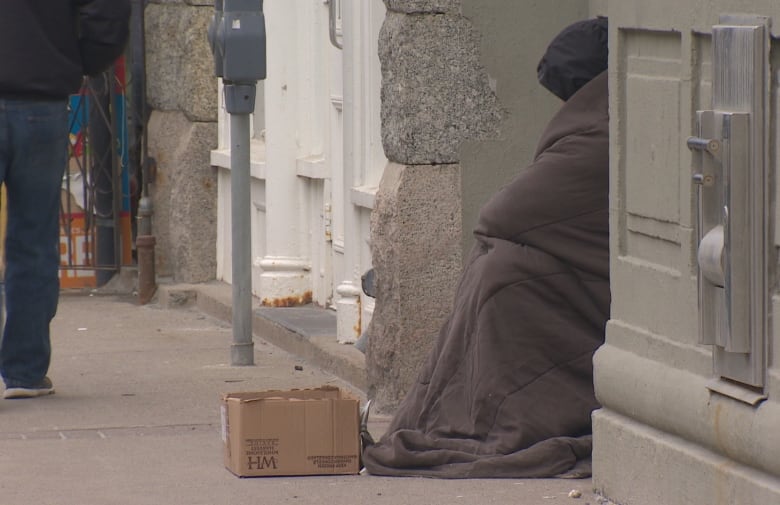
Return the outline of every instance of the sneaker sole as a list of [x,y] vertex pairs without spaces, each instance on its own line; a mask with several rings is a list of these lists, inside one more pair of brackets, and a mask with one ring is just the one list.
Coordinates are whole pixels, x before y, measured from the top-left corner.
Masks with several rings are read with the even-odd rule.
[[23,388],[10,388],[5,390],[3,397],[5,399],[17,399],[32,398],[54,394],[55,390],[51,388],[33,389]]

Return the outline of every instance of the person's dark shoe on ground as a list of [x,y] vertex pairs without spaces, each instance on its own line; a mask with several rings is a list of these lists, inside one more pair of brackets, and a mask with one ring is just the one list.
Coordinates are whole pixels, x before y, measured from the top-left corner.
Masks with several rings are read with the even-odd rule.
[[30,386],[13,385],[6,388],[3,397],[6,399],[16,399],[31,398],[53,394],[55,391],[52,382],[47,376],[42,381],[36,385]]

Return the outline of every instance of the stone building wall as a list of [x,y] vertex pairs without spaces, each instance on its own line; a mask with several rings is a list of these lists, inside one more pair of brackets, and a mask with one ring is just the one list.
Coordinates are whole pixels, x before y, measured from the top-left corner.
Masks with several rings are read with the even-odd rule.
[[382,135],[385,154],[391,163],[386,169],[377,194],[372,219],[371,249],[378,288],[376,306],[368,332],[367,364],[371,394],[382,408],[390,410],[396,406],[416,376],[417,371],[448,311],[462,263],[459,144],[466,139],[494,135],[500,116],[500,108],[479,60],[479,37],[470,22],[460,14],[460,0],[406,1],[386,0],[387,12],[379,43],[382,72]]
[[145,11],[147,98],[151,112],[148,123],[149,155],[156,160],[156,168],[150,181],[150,194],[154,208],[151,231],[157,240],[156,257],[156,272],[158,277],[171,277],[177,282],[201,282],[214,279],[216,271],[216,173],[210,165],[210,151],[217,146],[217,82],[213,73],[213,60],[206,36],[206,28],[213,14],[213,0],[150,0]]

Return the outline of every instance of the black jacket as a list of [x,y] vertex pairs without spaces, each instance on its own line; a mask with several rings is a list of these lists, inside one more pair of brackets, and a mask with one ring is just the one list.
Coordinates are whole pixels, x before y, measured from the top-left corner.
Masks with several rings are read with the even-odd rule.
[[121,53],[127,40],[130,9],[129,0],[0,0],[0,98],[30,98],[34,99],[63,98],[79,89],[83,75],[94,75],[106,69]]

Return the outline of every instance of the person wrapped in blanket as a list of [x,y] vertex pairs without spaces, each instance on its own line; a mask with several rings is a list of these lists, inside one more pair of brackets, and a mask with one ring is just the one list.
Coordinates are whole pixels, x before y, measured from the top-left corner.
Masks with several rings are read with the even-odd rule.
[[592,445],[591,412],[599,406],[593,388],[593,353],[603,342],[610,306],[609,265],[609,132],[607,64],[608,49],[607,18],[595,18],[570,25],[552,41],[538,67],[539,82],[565,102],[543,132],[532,162],[483,206],[474,234],[476,243],[459,282],[453,309],[414,385],[410,388],[382,439],[363,448],[363,462],[369,474],[453,478],[494,478],[589,477]]

